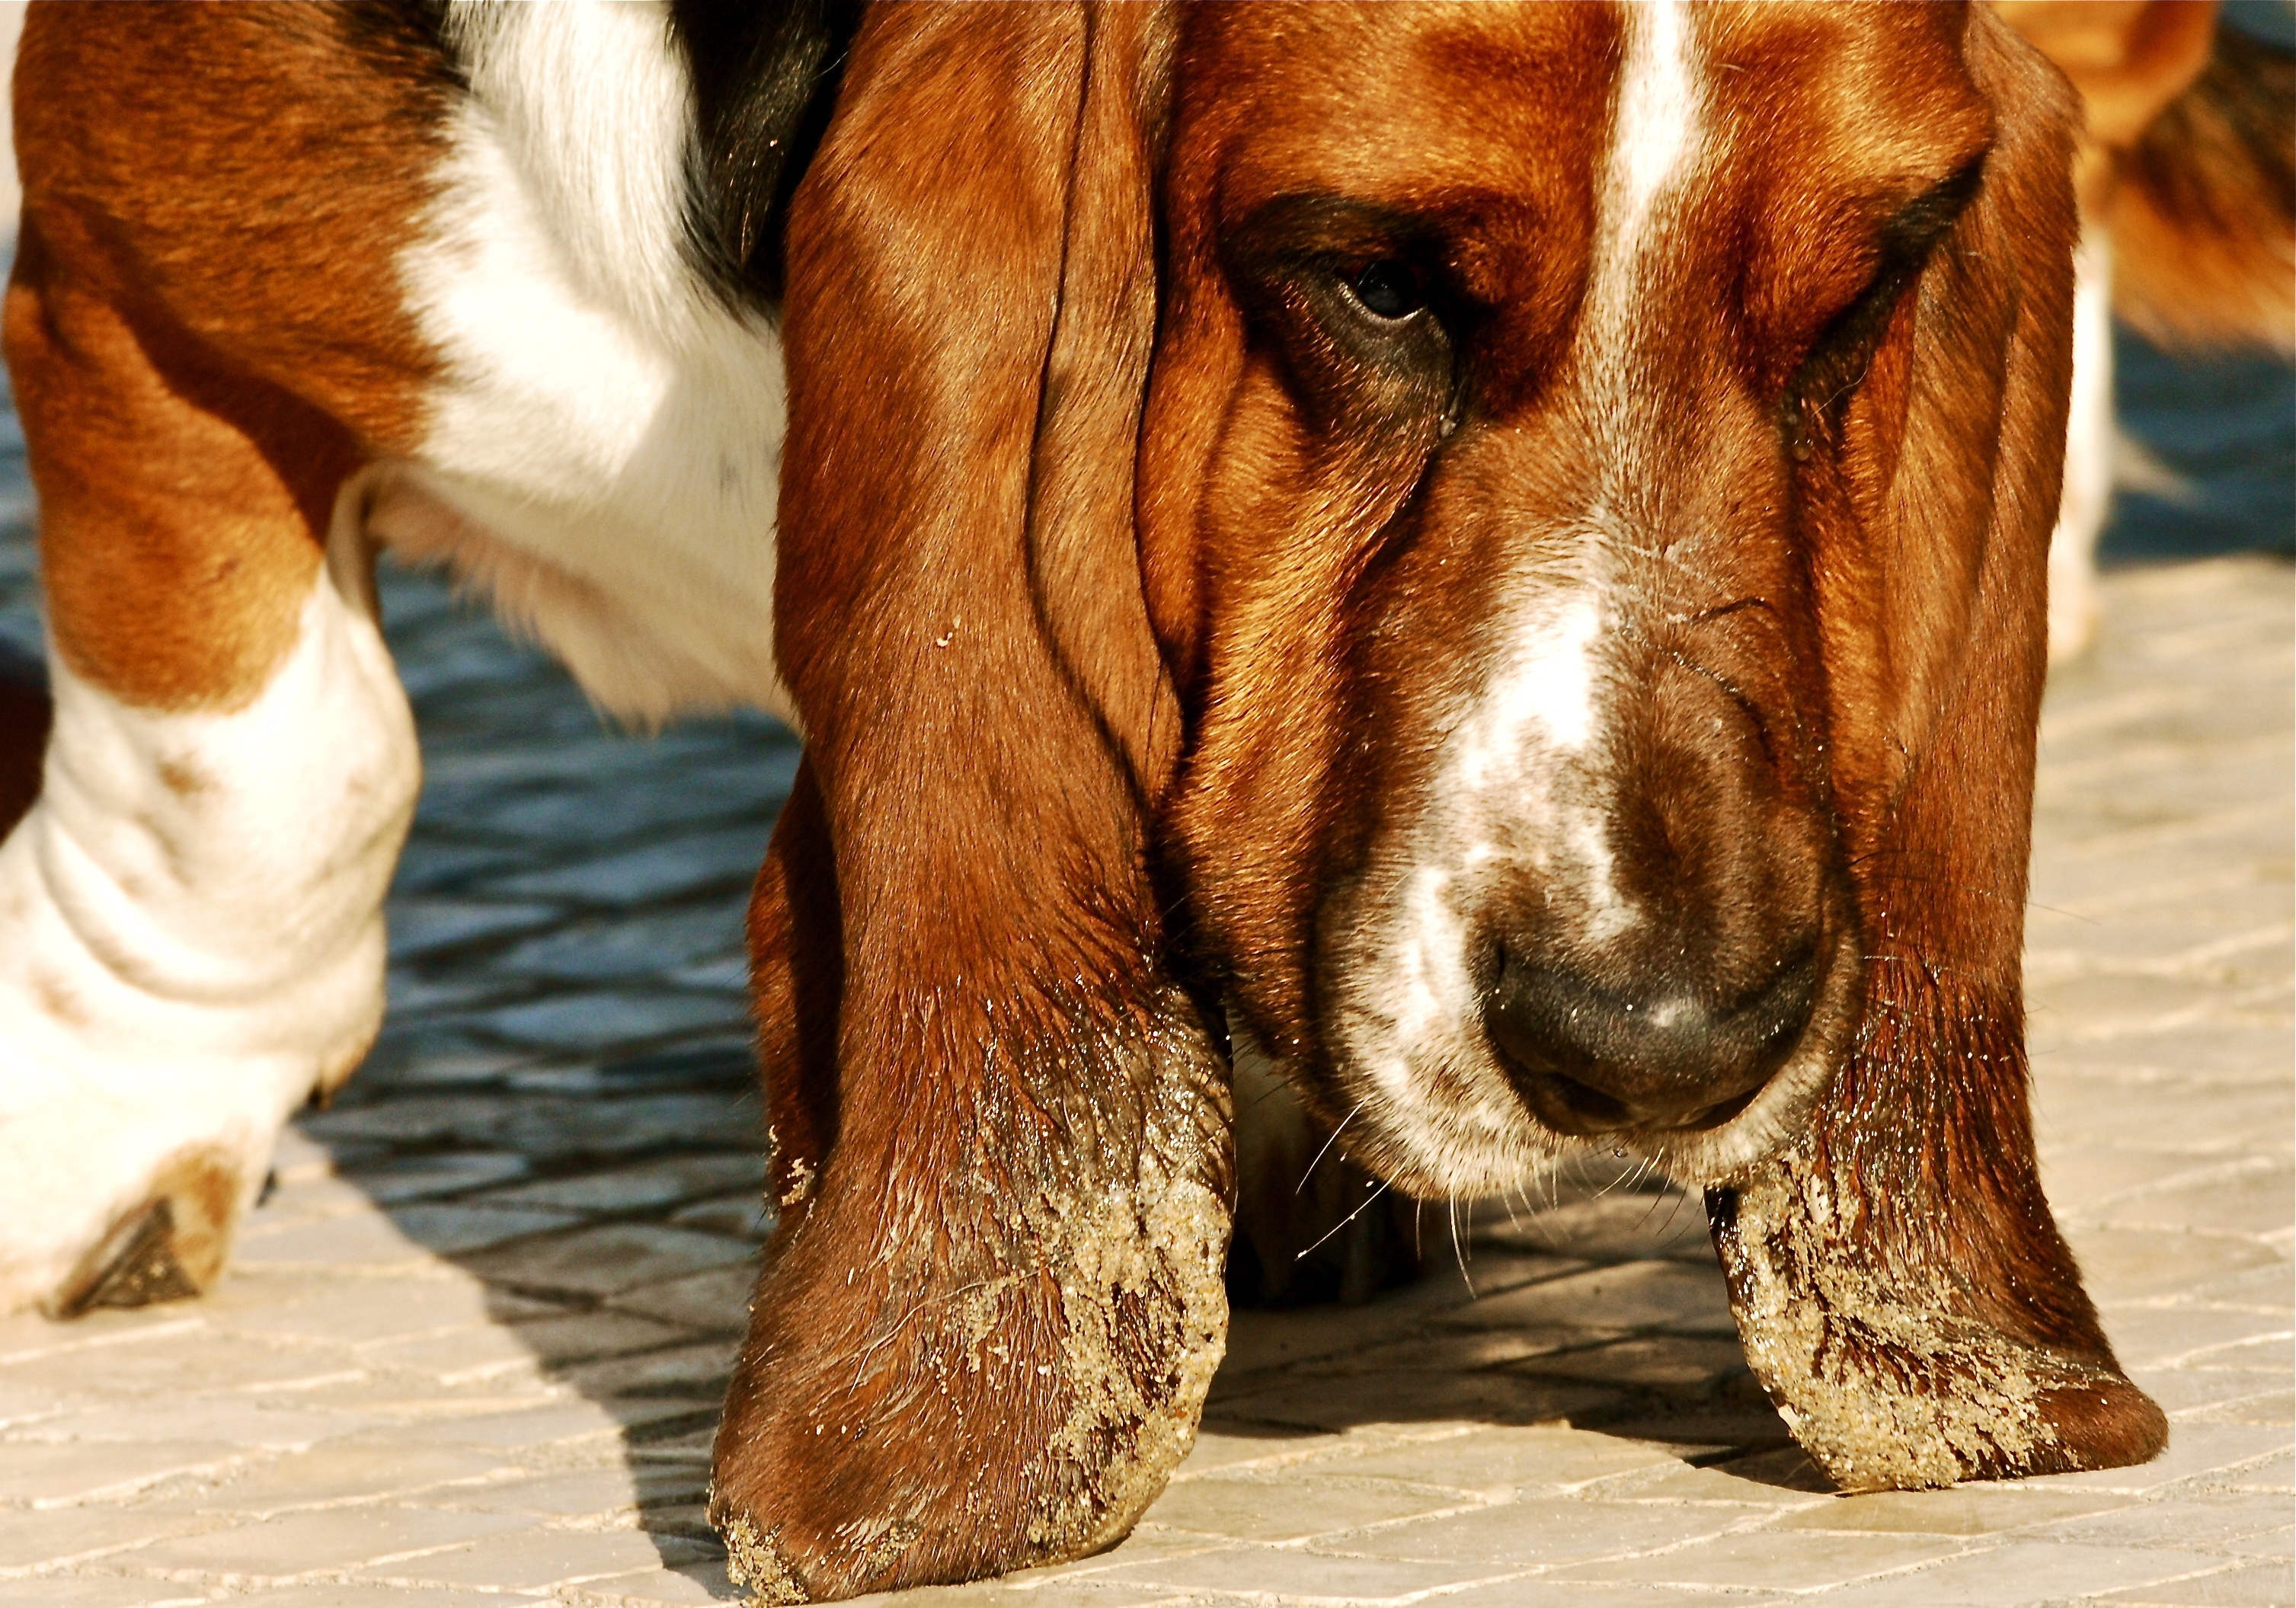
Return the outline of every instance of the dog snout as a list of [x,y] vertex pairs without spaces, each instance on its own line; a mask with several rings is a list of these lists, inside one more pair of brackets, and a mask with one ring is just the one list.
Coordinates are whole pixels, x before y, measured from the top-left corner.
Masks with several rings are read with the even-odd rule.
[[1627,987],[1604,982],[1562,959],[1525,952],[1504,952],[1486,1005],[1486,1029],[1526,1103],[1544,1123],[1560,1132],[1585,1136],[1627,1129],[1712,1128],[1739,1114],[1790,1057],[1808,1026],[1822,989],[1821,945],[1814,932],[1790,942],[1753,988],[1726,995],[1682,967],[1647,971]]

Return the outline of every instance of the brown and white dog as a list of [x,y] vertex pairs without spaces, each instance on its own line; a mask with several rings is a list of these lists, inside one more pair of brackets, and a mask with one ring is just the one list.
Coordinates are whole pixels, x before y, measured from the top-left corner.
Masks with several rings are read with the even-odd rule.
[[791,712],[808,756],[758,882],[750,923],[780,1217],[718,1439],[713,1508],[741,1578],[774,1603],[974,1575],[1090,1552],[1124,1534],[1185,1450],[1223,1341],[1234,1172],[1230,1045],[1246,1046],[1360,1165],[1417,1195],[1505,1191],[1590,1144],[1702,1185],[1751,1359],[1802,1443],[1844,1487],[1915,1486],[2144,1460],[2165,1422],[2119,1369],[2038,1185],[2027,1103],[2019,973],[2033,749],[2070,352],[2074,105],[2062,78],[1991,13],[1954,6],[791,5],[35,8],[16,71],[25,223],[4,332],[40,494],[53,707],[44,763],[0,857],[0,1297],[64,1309],[205,1287],[286,1112],[357,1063],[381,1009],[381,899],[417,785],[410,716],[373,619],[373,551],[445,562],[556,650],[600,703],[641,723],[738,702]]

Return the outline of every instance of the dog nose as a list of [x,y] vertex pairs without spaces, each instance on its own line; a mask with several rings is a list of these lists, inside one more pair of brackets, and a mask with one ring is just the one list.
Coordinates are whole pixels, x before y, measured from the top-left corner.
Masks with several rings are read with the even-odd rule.
[[1711,1128],[1738,1114],[1789,1057],[1810,1020],[1819,994],[1819,947],[1815,939],[1796,946],[1754,989],[1720,1002],[1678,977],[1653,976],[1629,990],[1604,988],[1565,964],[1507,954],[1486,1006],[1486,1030],[1512,1071],[1519,1091],[1538,1117],[1559,1132],[1588,1135],[1633,1128]]

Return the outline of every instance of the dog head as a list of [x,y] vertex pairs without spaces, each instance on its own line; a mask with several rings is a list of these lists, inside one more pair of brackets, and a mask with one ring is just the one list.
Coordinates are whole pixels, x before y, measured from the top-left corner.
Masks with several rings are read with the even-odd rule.
[[1997,103],[2003,30],[1957,7],[1353,7],[905,21],[864,38],[826,145],[796,200],[788,316],[793,407],[780,636],[822,776],[856,801],[837,848],[840,872],[882,852],[940,893],[903,904],[906,942],[983,950],[1053,975],[1080,899],[1250,1032],[1372,1167],[1421,1194],[1495,1192],[1587,1140],[1702,1182],[1731,1175],[1794,1131],[1858,1021],[1865,911],[1857,874],[1963,667],[2002,451],[2021,454],[2046,500],[2051,442],[2004,439],[2005,332],[2023,300],[2064,291],[2007,221],[2039,239],[2067,232],[2061,131]]
[[[1866,1007],[1864,956],[1921,925],[1921,888],[1891,834],[1953,709],[1962,769],[2002,768],[1970,853],[1977,879],[2021,879],[2045,538],[2062,440],[2072,221],[2063,102],[2031,91],[2018,45],[1980,11],[1887,5],[1342,7],[887,7],[862,23],[828,131],[790,204],[784,332],[790,374],[776,652],[809,732],[807,765],[762,883],[754,934],[784,1218],[720,1440],[721,1511],[771,1518],[808,1579],[886,1586],[1076,1553],[1121,1532],[1169,1467],[1160,1438],[1200,1401],[1218,1245],[1158,1216],[1175,1183],[1227,1196],[1220,1017],[1267,1050],[1359,1160],[1414,1192],[1496,1192],[1590,1141],[1704,1182],[1732,1176],[1792,1136],[1846,1055]],[[909,1447],[943,1436],[983,1470],[931,1524],[932,1558],[888,1563],[823,1527],[923,1498]],[[838,1432],[834,1489],[787,1474]],[[993,1409],[969,1418],[933,1392],[955,1368]]]

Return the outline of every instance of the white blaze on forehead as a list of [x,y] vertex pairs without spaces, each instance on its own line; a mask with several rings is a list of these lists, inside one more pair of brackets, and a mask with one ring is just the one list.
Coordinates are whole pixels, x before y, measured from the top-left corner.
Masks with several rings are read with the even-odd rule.
[[1650,0],[1621,6],[1628,45],[1616,97],[1610,155],[1602,204],[1602,267],[1613,272],[1630,267],[1660,200],[1694,160],[1701,139],[1701,97],[1686,6],[1678,0]]

